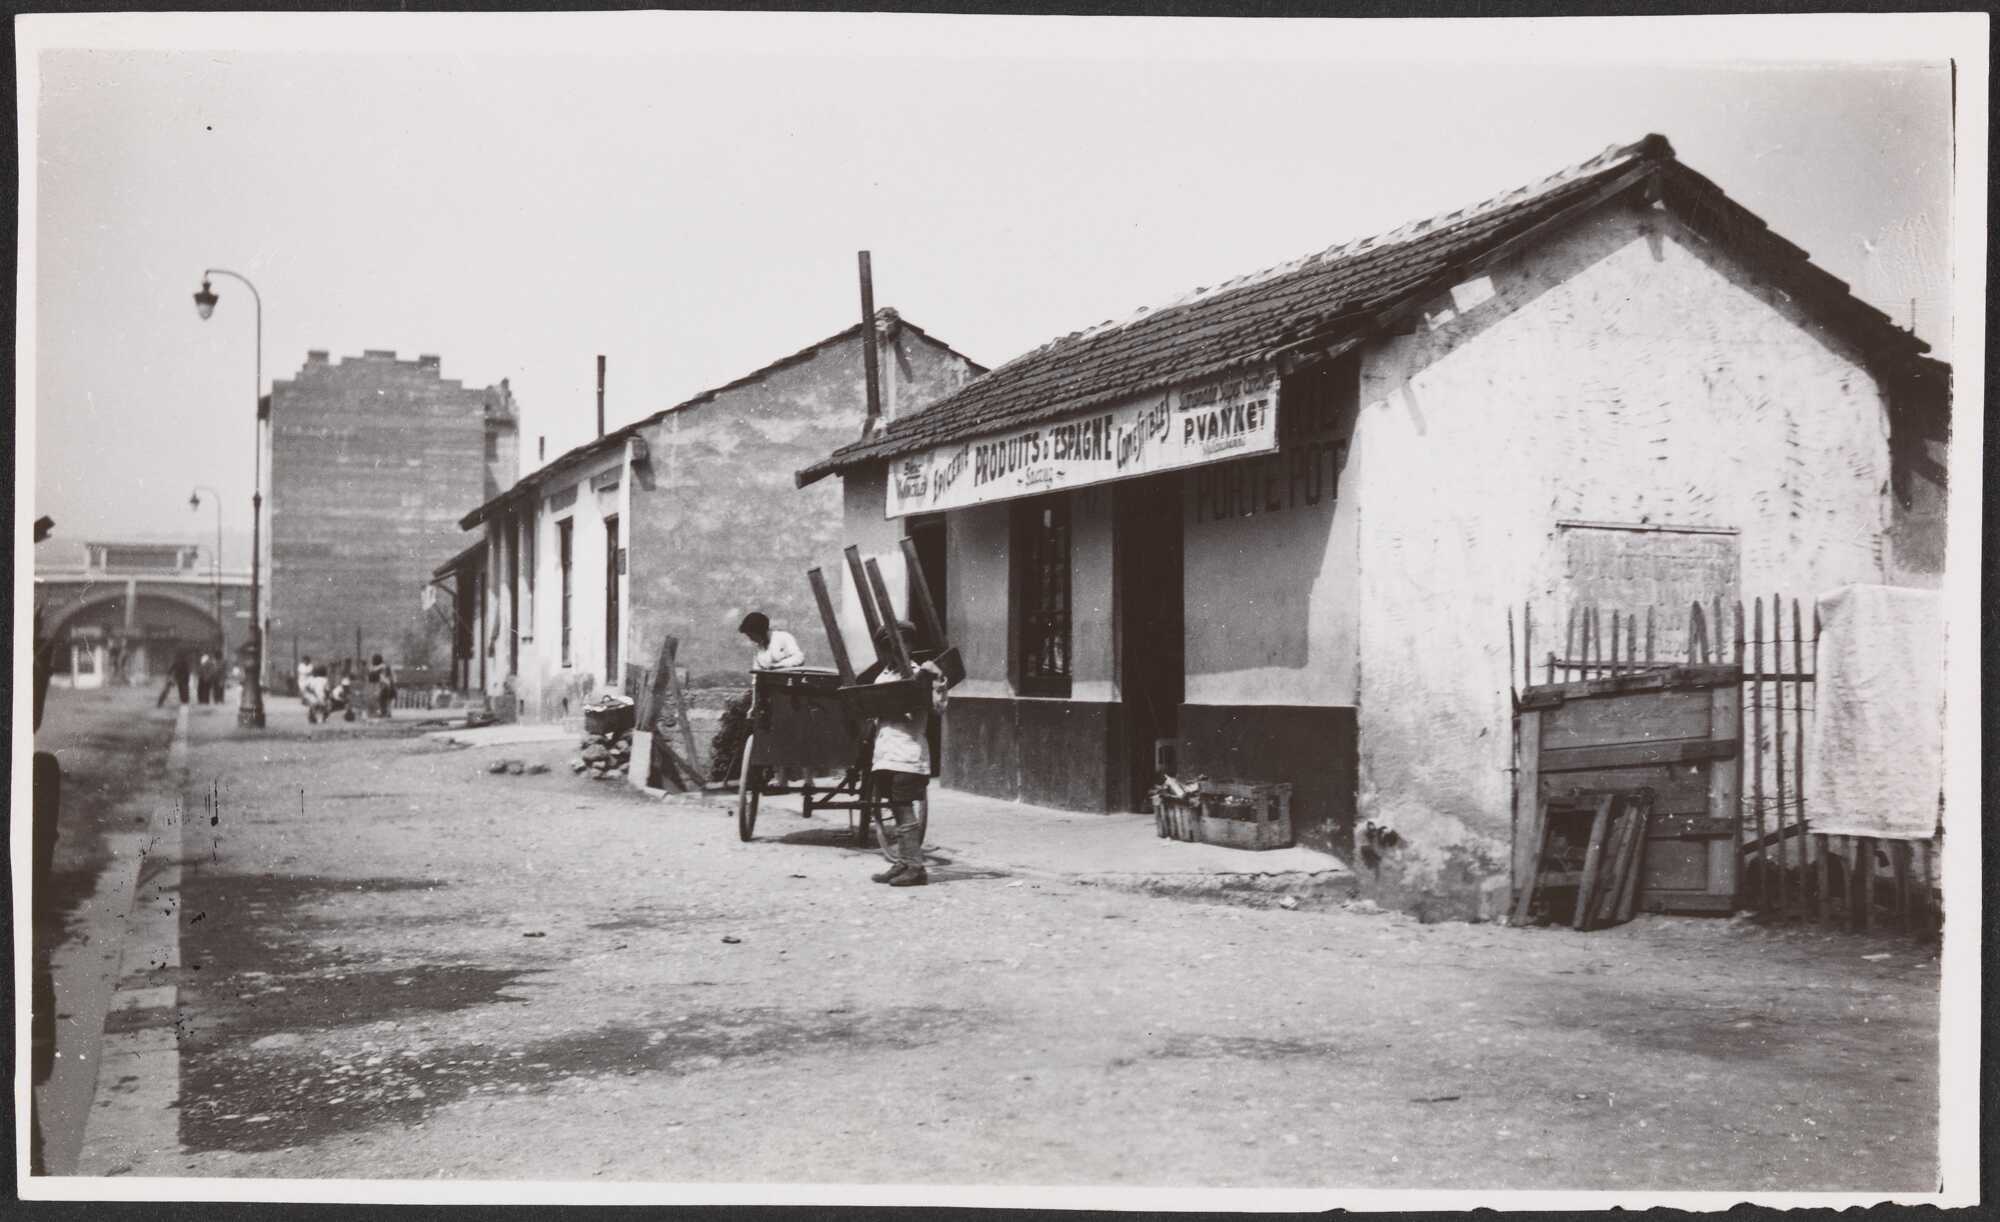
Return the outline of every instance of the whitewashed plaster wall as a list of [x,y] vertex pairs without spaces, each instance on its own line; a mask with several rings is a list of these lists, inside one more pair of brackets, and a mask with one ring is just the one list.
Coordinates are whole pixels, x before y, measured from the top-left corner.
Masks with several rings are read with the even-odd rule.
[[1440,868],[1453,845],[1503,869],[1511,806],[1507,610],[1530,598],[1543,608],[1562,601],[1563,559],[1555,525],[1561,519],[1718,526],[1739,529],[1744,592],[1781,591],[1803,597],[1846,582],[1882,580],[1889,466],[1885,407],[1877,386],[1847,349],[1661,209],[1618,205],[1489,274],[1494,296],[1459,313],[1452,297],[1441,298],[1412,333],[1370,348],[1363,361],[1360,412],[1348,466],[1360,535],[1359,829],[1370,822],[1396,829],[1416,870]]
[[[1275,458],[1239,461],[1243,487],[1231,481],[1229,465],[1182,473],[1186,704],[1350,706],[1357,702],[1358,612],[1356,579],[1359,515],[1341,460],[1326,448],[1346,439],[1351,423],[1343,410],[1327,429],[1289,438]],[[1310,505],[1304,500],[1302,468],[1313,470]],[[1230,503],[1248,501],[1258,512],[1232,513]],[[1287,505],[1277,512],[1262,512],[1264,505]],[[1281,429],[1286,405],[1280,396]]]

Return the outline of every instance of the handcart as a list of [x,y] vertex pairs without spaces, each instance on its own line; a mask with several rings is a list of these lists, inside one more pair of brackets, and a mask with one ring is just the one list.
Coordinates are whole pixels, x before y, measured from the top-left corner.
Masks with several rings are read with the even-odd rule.
[[[805,818],[817,811],[842,810],[854,812],[853,833],[858,847],[871,844],[870,824],[876,819],[876,803],[868,782],[871,745],[865,733],[866,723],[838,693],[842,683],[838,671],[804,668],[754,672],[749,736],[744,743],[738,784],[737,817],[739,839],[752,840],[761,797],[798,793]],[[927,803],[919,821],[927,821]]]

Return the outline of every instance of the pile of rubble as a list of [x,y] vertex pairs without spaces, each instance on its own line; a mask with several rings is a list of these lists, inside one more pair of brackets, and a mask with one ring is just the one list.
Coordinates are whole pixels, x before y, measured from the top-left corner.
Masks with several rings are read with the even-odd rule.
[[571,771],[594,780],[626,777],[629,771],[632,731],[628,729],[613,733],[587,735],[580,740],[580,755],[570,762]]
[[538,775],[551,771],[546,764],[529,762],[518,759],[499,759],[488,764],[487,773],[499,775]]

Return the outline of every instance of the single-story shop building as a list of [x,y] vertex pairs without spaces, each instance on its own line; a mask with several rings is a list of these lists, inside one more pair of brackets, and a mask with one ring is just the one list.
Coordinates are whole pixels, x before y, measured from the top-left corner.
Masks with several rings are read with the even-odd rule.
[[1671,607],[1759,590],[1819,591],[1850,583],[1937,584],[1941,573],[1948,370],[1905,332],[1651,137],[1469,208],[1355,241],[1058,339],[798,471],[800,485],[842,476],[850,542],[881,553],[901,534],[942,534],[948,631],[969,672],[946,713],[943,783],[957,789],[1080,810],[1142,810],[1157,765],[1175,755],[1179,773],[1290,783],[1300,842],[1368,861],[1377,886],[1461,894],[1506,871],[1512,804],[1508,608],[1575,605],[1585,569],[1593,602]]
[[886,308],[875,313],[881,416],[868,419],[862,324],[858,323],[735,380],[593,439],[563,454],[464,516],[460,527],[480,534],[435,573],[436,604],[456,626],[455,670],[458,686],[485,694],[499,713],[527,720],[561,720],[604,691],[628,692],[627,677],[655,663],[664,637],[678,639],[677,665],[692,676],[747,673],[751,655],[736,626],[754,608],[797,635],[815,664],[830,665],[806,571],[839,546],[841,499],[832,486],[799,494],[790,473],[840,442],[884,425],[963,385],[984,368]]

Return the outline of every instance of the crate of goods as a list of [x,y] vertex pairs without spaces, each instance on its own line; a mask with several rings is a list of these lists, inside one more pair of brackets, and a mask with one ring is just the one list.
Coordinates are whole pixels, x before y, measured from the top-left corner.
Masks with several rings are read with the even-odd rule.
[[1200,816],[1196,797],[1190,793],[1180,797],[1165,789],[1154,791],[1153,798],[1157,833],[1160,837],[1191,842],[1200,840],[1199,826]]
[[1253,783],[1205,781],[1200,790],[1199,838],[1206,843],[1243,849],[1262,850],[1288,847],[1294,842],[1290,806],[1292,787],[1289,783]]

